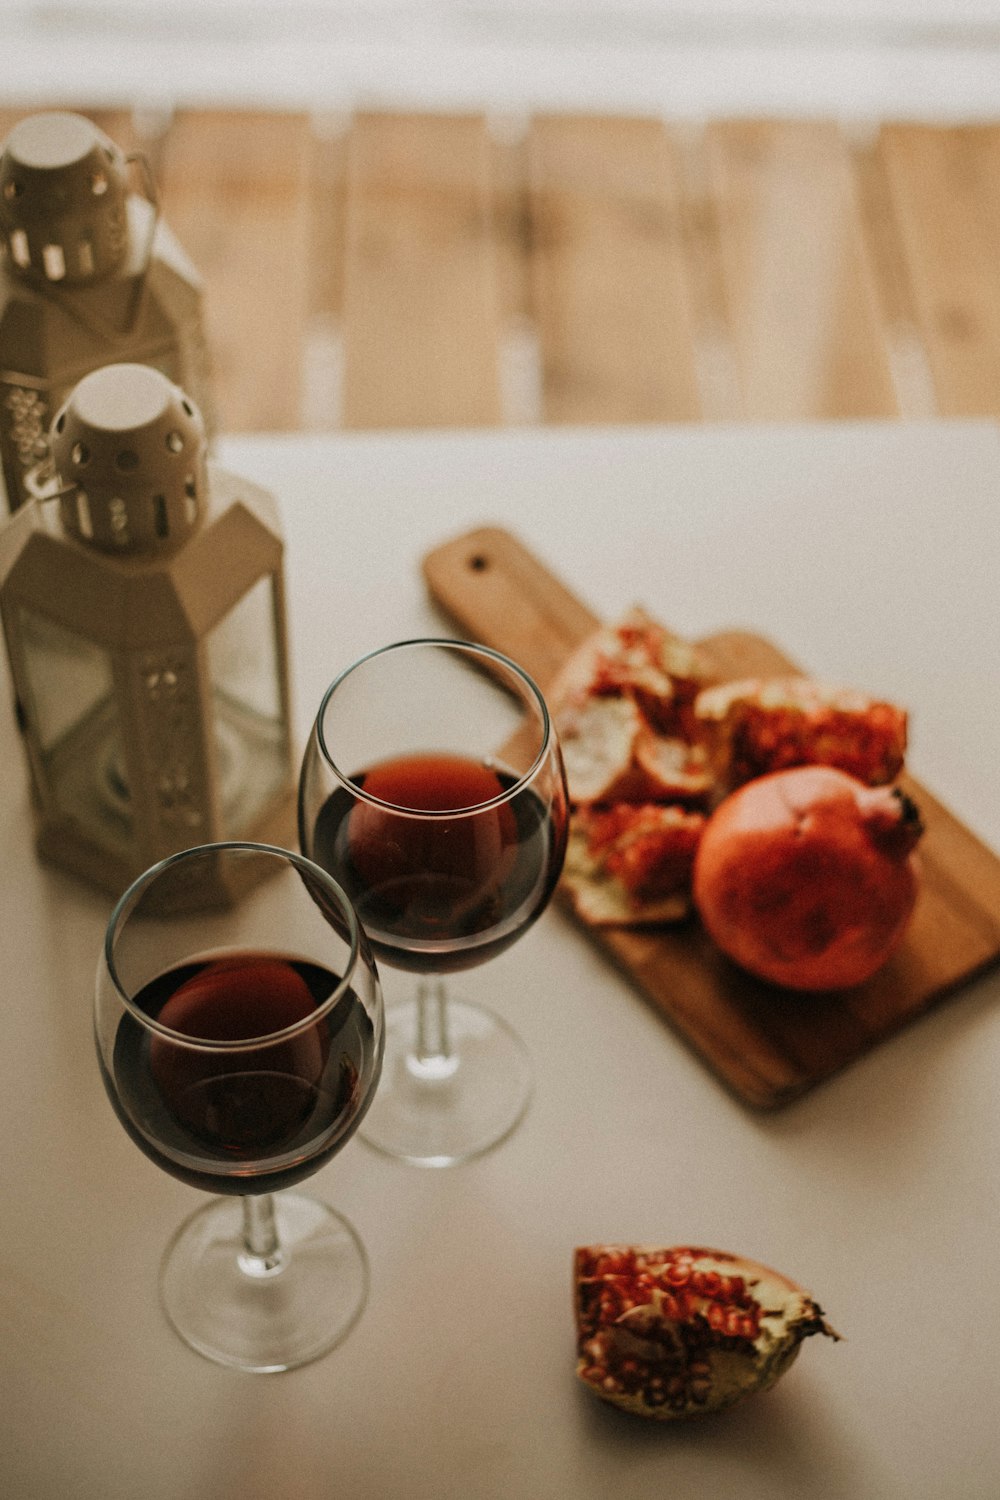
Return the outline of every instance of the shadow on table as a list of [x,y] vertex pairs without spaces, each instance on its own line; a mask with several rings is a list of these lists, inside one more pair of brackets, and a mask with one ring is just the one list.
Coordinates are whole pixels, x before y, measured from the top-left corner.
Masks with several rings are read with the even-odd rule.
[[[833,1413],[812,1397],[798,1362],[777,1388],[756,1395],[727,1410],[681,1421],[648,1421],[616,1409],[579,1387],[580,1420],[591,1442],[603,1447],[613,1468],[622,1474],[642,1470],[650,1459],[659,1464],[665,1452],[670,1451],[679,1459],[698,1458],[698,1485],[719,1484],[717,1493],[750,1496],[771,1492],[850,1497],[876,1493],[879,1487],[871,1470],[870,1455],[851,1455],[850,1446]],[[676,1470],[676,1500],[686,1495],[683,1467]],[[807,1359],[811,1351],[807,1345],[801,1358]]]

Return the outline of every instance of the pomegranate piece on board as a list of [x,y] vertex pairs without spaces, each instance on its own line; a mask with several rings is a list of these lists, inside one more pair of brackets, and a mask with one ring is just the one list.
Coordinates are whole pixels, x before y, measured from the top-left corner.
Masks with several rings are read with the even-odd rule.
[[716,680],[700,648],[667,630],[637,606],[615,624],[599,626],[572,654],[548,693],[553,705],[570,707],[595,697],[625,697],[636,703],[648,724],[659,733],[690,740],[693,704],[698,692]]
[[553,712],[560,738],[570,799],[574,806],[607,805],[618,802],[638,803],[651,800],[678,800],[696,805],[706,801],[710,788],[704,748],[651,730],[634,700],[628,697],[599,696]]
[[784,1276],[760,1264],[726,1252],[690,1246],[668,1248],[625,1245],[593,1245],[575,1250],[574,1282],[577,1335],[577,1377],[600,1398],[635,1414],[668,1421],[722,1409],[774,1385],[795,1359],[804,1338],[819,1333],[838,1339],[811,1295]]
[[842,770],[870,785],[888,784],[901,772],[906,751],[908,715],[893,703],[877,700],[851,688],[830,686],[804,677],[788,676],[769,679],[749,679],[712,686],[699,693],[694,704],[694,715],[706,747],[713,776],[720,789],[731,788],[770,772],[806,764],[828,765]]
[[691,911],[691,873],[705,818],[702,813],[673,805],[620,803],[608,808],[580,808],[573,819],[562,880],[580,918],[593,925],[652,925],[684,919]]

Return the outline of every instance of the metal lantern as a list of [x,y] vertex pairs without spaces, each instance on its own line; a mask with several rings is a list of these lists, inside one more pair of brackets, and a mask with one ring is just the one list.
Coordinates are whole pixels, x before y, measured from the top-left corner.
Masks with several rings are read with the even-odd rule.
[[118,364],[93,372],[80,382],[52,424],[52,453],[62,488],[57,496],[23,506],[0,530],[0,609],[34,793],[38,849],[42,857],[117,893],[152,862],[176,850],[207,841],[252,838],[286,845],[293,832],[293,777],[281,536],[272,495],[206,461],[205,429],[195,404],[159,372],[139,364]]
[[[127,156],[88,119],[72,113],[48,112],[26,117],[6,136],[0,155],[0,455],[9,508],[14,511],[30,497],[50,493],[53,479],[47,436],[53,414],[84,375],[110,362],[139,362],[156,367],[189,393],[211,427],[206,354],[199,276],[159,216],[151,180],[142,156]],[[128,190],[129,164],[135,160],[145,169],[145,194]]]

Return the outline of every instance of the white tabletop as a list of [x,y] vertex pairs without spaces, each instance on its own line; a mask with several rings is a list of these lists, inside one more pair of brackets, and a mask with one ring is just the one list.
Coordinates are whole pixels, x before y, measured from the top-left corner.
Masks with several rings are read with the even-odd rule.
[[[1000,1491],[1000,1274],[999,972],[979,980],[805,1099],[774,1115],[755,1115],[735,1101],[568,918],[554,908],[507,954],[464,980],[520,1030],[536,1062],[537,1092],[522,1127],[495,1152],[455,1170],[418,1170],[380,1157],[356,1140],[310,1186],[349,1215],[365,1240],[373,1268],[370,1305],[345,1343],[317,1364],[283,1376],[239,1376],[193,1355],[164,1325],[154,1285],[162,1247],[199,1196],[155,1169],[123,1134],[101,1089],[89,1031],[92,976],[109,901],[35,861],[18,740],[5,696],[0,722],[0,841],[5,999],[0,1015],[3,1228],[0,1255],[0,1492],[17,1500],[396,1500],[652,1500],[993,1500]],[[429,546],[483,522],[512,527],[599,613],[613,616],[635,600],[692,636],[737,624],[768,634],[815,672],[897,698],[912,710],[912,769],[989,843],[1000,849],[1000,627],[1000,439],[990,422],[943,424],[244,439],[222,445],[225,464],[278,492],[285,520],[298,732],[302,734],[330,676],[371,645],[445,627],[424,594],[418,563]],[[601,1240],[699,1242],[747,1254],[797,1277],[821,1302],[846,1342],[811,1341],[777,1389],[721,1416],[683,1425],[643,1424],[603,1406],[575,1383],[570,1271],[574,1245]],[[405,981],[385,972],[388,999]]]

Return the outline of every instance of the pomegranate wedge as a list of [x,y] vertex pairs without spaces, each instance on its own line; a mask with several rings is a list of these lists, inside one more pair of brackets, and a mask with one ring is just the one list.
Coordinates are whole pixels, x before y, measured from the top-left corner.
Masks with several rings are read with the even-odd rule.
[[636,1414],[661,1419],[675,1419],[722,1409],[773,1385],[794,1361],[804,1337],[818,1333],[838,1338],[812,1297],[788,1278],[760,1264],[728,1253],[706,1248],[597,1245],[575,1250],[575,1305],[578,1341],[577,1376],[599,1397]]

